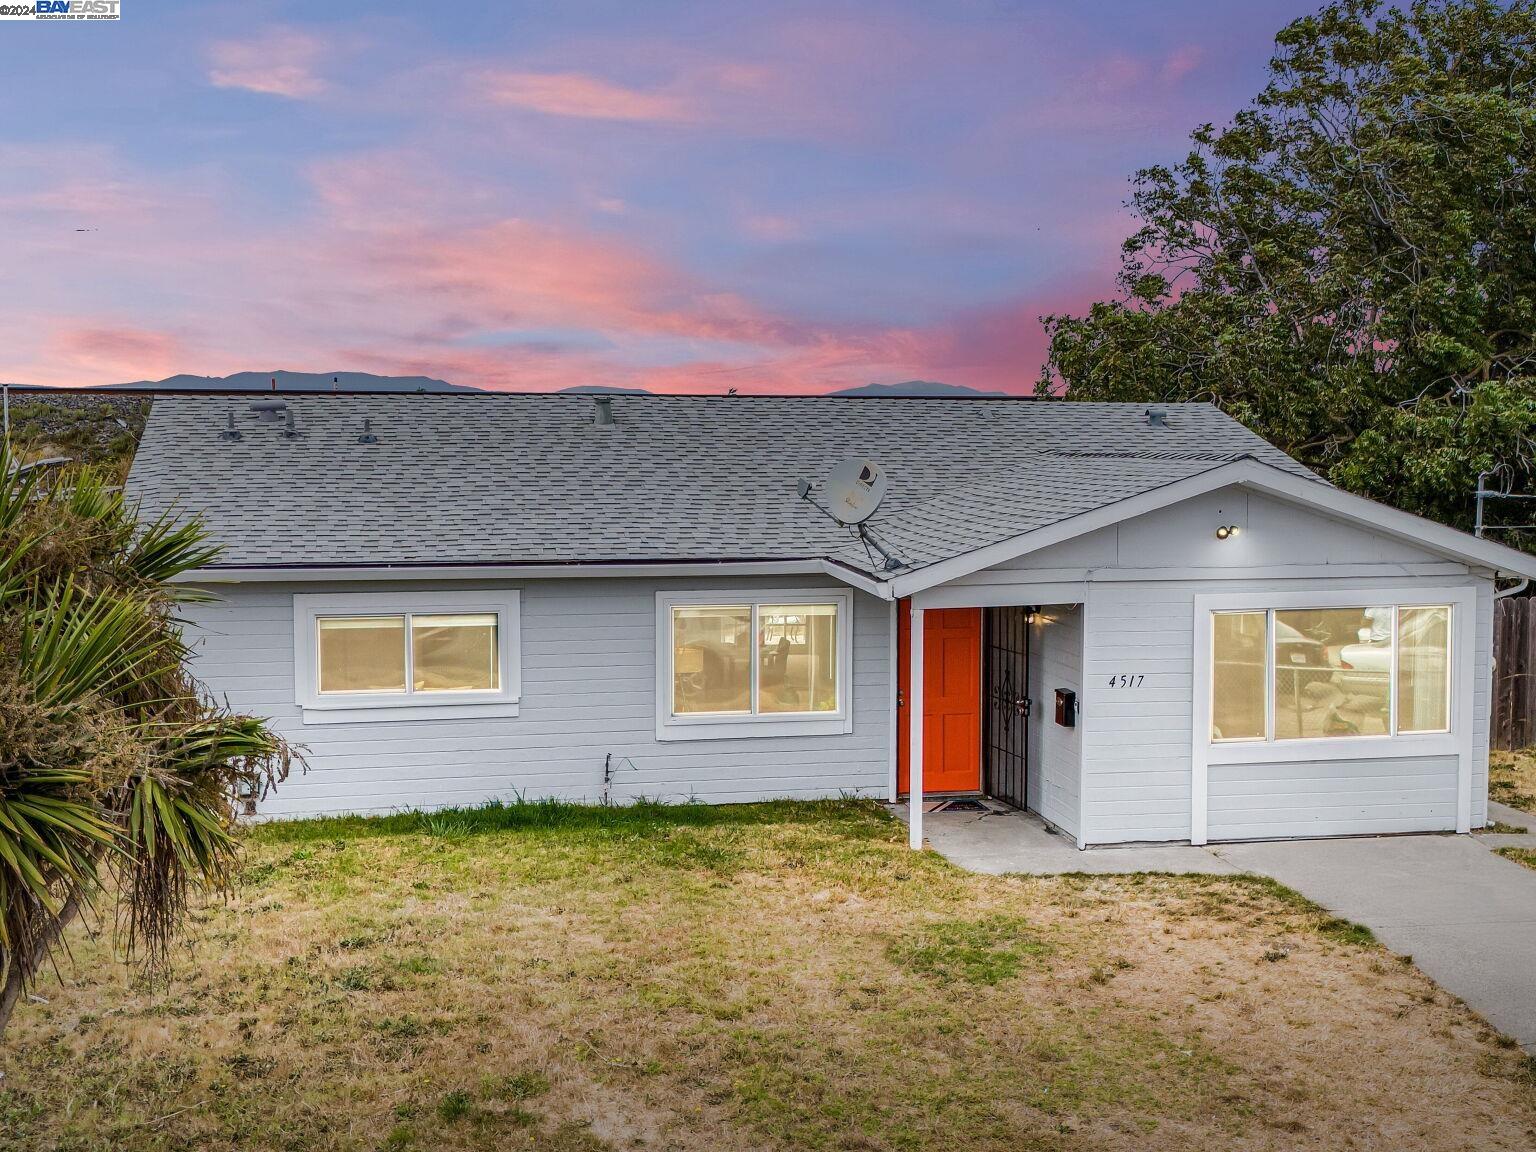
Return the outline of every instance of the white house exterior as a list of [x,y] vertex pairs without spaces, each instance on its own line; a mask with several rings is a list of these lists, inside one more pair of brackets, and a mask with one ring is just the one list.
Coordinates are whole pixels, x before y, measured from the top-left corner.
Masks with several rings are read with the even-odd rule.
[[[198,676],[233,708],[265,716],[305,751],[309,768],[256,805],[268,817],[458,806],[514,797],[731,802],[775,797],[989,795],[1036,812],[1084,845],[1469,830],[1486,824],[1492,604],[1497,584],[1536,574],[1533,558],[1338,491],[1205,405],[1140,407],[1019,401],[616,397],[599,411],[587,397],[288,396],[286,412],[258,415],[241,396],[158,398],[129,482],[146,515],[199,511],[227,552],[194,578],[218,599],[186,607]],[[894,567],[796,495],[796,478],[822,476],[845,454],[869,455],[888,469],[891,491],[871,524]],[[913,805],[912,838],[921,844],[921,804]]]

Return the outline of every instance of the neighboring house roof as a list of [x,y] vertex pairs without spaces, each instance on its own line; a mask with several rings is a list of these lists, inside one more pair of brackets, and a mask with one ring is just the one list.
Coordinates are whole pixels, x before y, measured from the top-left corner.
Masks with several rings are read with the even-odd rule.
[[[198,512],[223,547],[219,569],[625,563],[821,559],[863,577],[886,576],[854,536],[798,497],[797,479],[823,477],[846,455],[869,456],[889,474],[889,495],[870,524],[905,562],[901,575],[946,562],[1247,460],[1320,494],[1337,492],[1289,457],[1207,404],[1169,404],[1165,427],[1148,423],[1145,406],[1044,401],[798,397],[613,396],[613,426],[597,427],[592,398],[566,395],[285,395],[294,429],[251,412],[252,396],[181,395],[156,398],[127,484],[145,516]],[[367,418],[377,442],[359,442]],[[222,435],[232,414],[239,439]]]

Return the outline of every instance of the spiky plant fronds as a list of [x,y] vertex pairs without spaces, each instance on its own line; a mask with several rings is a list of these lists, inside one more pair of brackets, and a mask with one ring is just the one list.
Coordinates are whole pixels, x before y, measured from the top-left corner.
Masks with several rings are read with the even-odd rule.
[[64,926],[108,886],[115,893],[117,921],[126,950],[151,962],[163,957],[193,891],[226,885],[238,846],[231,804],[237,789],[264,790],[287,774],[294,754],[260,719],[229,714],[213,704],[185,668],[187,651],[173,612],[188,596],[171,580],[210,561],[216,553],[196,520],[167,518],[140,525],[119,489],[90,468],[56,474],[18,473],[8,445],[0,442],[0,1029],[20,993],[59,943]]

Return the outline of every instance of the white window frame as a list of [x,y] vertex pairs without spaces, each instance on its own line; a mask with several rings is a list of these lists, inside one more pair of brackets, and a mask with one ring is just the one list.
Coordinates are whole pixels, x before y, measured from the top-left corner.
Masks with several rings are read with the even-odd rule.
[[[518,715],[520,696],[520,593],[514,589],[454,591],[309,594],[293,596],[296,699],[306,724],[338,724],[381,721],[459,719]],[[318,686],[318,620],[329,617],[434,615],[439,614],[496,614],[500,688],[449,692],[386,692],[320,693]],[[406,639],[407,681],[409,685],[411,640],[408,619]]]
[[[1337,588],[1299,592],[1198,595],[1194,598],[1192,777],[1192,841],[1205,844],[1206,819],[1208,766],[1445,756],[1458,756],[1458,832],[1470,829],[1472,752],[1472,706],[1475,684],[1475,654],[1476,588],[1468,586],[1425,586],[1409,588]],[[1443,732],[1284,739],[1235,739],[1215,742],[1212,737],[1212,647],[1214,614],[1222,612],[1370,607],[1407,608],[1450,606],[1450,697],[1449,730]],[[1272,707],[1271,672],[1266,670],[1266,716]],[[1389,693],[1395,719],[1396,678]],[[1272,648],[1273,638],[1266,624],[1266,646]],[[1273,668],[1273,653],[1266,655],[1266,668]],[[1266,730],[1272,737],[1272,722],[1266,721]]]
[[[804,588],[782,589],[743,588],[734,590],[682,591],[658,592],[656,598],[656,739],[666,741],[835,735],[852,732],[853,598],[851,590]],[[751,641],[756,647],[760,607],[797,605],[832,604],[837,605],[837,710],[830,712],[773,713],[672,713],[673,669],[672,618],[673,608],[736,605],[752,608]],[[750,661],[753,679],[751,699],[755,700],[758,654],[754,651]]]

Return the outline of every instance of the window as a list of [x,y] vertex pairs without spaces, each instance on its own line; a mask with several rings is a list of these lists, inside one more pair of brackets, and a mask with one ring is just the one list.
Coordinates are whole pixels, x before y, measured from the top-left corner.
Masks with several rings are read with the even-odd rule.
[[1264,612],[1225,612],[1215,614],[1213,622],[1212,716],[1213,738],[1219,740],[1263,738],[1267,730],[1266,693],[1266,656],[1267,618]]
[[514,715],[517,698],[518,593],[497,592],[390,593],[295,597],[296,685],[307,723],[400,718],[426,719],[485,714],[486,706]]
[[495,691],[499,683],[497,651],[498,617],[494,612],[462,615],[415,615],[410,618],[412,654],[412,692],[471,691]]
[[1397,657],[1396,714],[1398,731],[1407,733],[1440,732],[1449,730],[1450,678],[1449,661],[1451,612],[1447,606],[1400,608],[1397,623]]
[[317,620],[319,656],[319,690],[324,693],[351,692],[404,692],[406,687],[406,669],[405,650],[406,616],[386,617],[330,617]]
[[1451,713],[1451,609],[1450,605],[1404,606],[1377,603],[1345,607],[1307,607],[1212,612],[1211,622],[1211,738],[1213,742],[1351,738],[1449,732]]
[[658,636],[666,667],[658,669],[658,735],[664,740],[724,736],[825,733],[849,730],[846,698],[850,655],[851,597],[840,591],[802,593],[792,594],[677,593],[658,596]]
[[672,612],[673,678],[673,712],[681,714],[747,713],[751,711],[752,607],[748,606],[674,607]]
[[758,710],[764,713],[820,713],[837,711],[837,604],[807,604],[803,605],[765,605],[759,609]]

